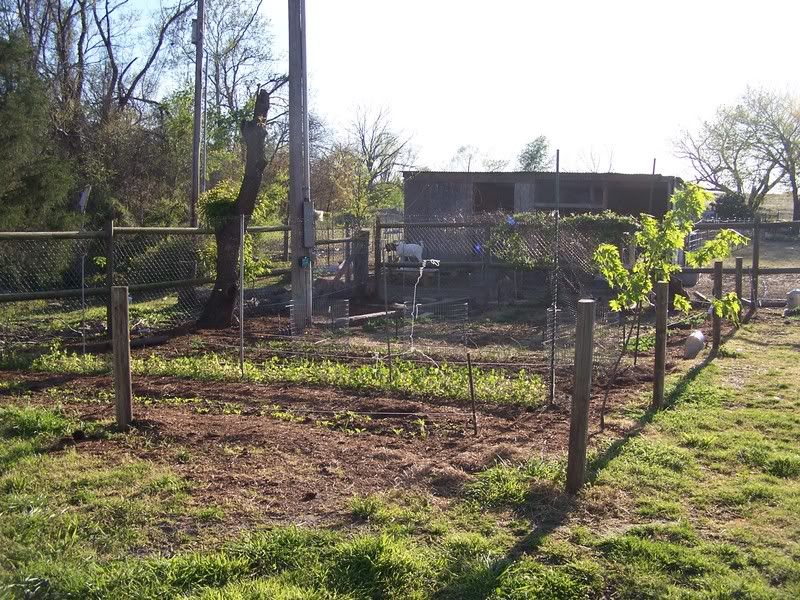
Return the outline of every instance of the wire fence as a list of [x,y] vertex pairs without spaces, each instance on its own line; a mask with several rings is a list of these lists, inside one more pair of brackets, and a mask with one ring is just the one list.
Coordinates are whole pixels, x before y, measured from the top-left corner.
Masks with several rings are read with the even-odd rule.
[[[214,231],[183,228],[110,228],[101,232],[0,233],[0,353],[45,351],[54,341],[82,353],[107,339],[107,306],[109,285],[129,286],[132,332],[134,338],[168,337],[164,352],[182,355],[220,354],[228,360],[261,364],[275,356],[361,365],[391,365],[401,361],[435,367],[442,365],[467,366],[467,352],[478,369],[496,369],[513,379],[524,372],[540,374],[550,402],[566,398],[572,385],[577,301],[589,297],[598,299],[594,355],[597,370],[607,374],[624,348],[624,319],[607,309],[611,291],[593,266],[592,256],[599,243],[616,243],[628,263],[634,259],[630,230],[609,230],[601,224],[565,218],[555,212],[538,215],[534,223],[518,222],[507,216],[491,215],[478,222],[379,224],[370,232],[330,227],[319,227],[312,265],[313,307],[310,326],[297,329],[297,312],[307,309],[292,302],[288,229],[284,227],[249,227],[235,249],[237,294],[231,328],[210,332],[191,328],[211,296],[218,264]],[[796,268],[800,240],[793,225],[725,223],[751,238],[750,244],[734,252],[743,258],[743,296],[750,297],[750,283],[758,288],[758,302],[780,302],[789,290],[800,286]],[[685,289],[698,300],[711,297],[711,275],[687,269],[681,276]],[[686,243],[689,250],[700,246],[720,223],[696,230]],[[735,275],[727,270],[722,289],[733,291]],[[646,315],[642,327],[643,339],[651,326]],[[760,258],[758,277],[751,268]],[[724,266],[734,269],[733,258]]]
[[[396,223],[377,228],[376,259],[382,279],[387,306],[397,303],[464,306],[464,335],[443,324],[431,328],[441,337],[446,334],[464,340],[465,347],[479,348],[478,360],[490,353],[529,368],[533,367],[546,374],[551,401],[561,388],[566,388],[574,360],[575,324],[578,299],[589,297],[607,300],[611,293],[599,277],[591,258],[599,243],[612,242],[627,252],[633,230],[610,234],[602,225],[563,219],[555,212],[539,215],[534,223],[517,222],[513,217],[495,216],[481,222],[431,223]],[[612,361],[613,348],[619,349],[619,319],[603,308],[598,313],[596,342],[601,351],[595,353],[599,368]],[[428,336],[417,326],[414,344],[424,349]]]

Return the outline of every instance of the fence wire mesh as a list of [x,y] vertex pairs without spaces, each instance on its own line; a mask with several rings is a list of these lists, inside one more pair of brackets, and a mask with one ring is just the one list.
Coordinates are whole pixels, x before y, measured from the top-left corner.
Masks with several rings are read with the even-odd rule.
[[65,340],[82,343],[105,334],[105,303],[98,296],[97,287],[103,285],[105,274],[104,262],[100,259],[105,255],[103,240],[92,237],[53,239],[37,237],[28,239],[22,238],[0,239],[0,293],[15,301],[0,303],[0,341],[3,353],[49,346],[54,340]]
[[[220,353],[232,361],[237,355],[256,365],[275,356],[378,365],[400,360],[429,365],[464,365],[469,351],[477,368],[499,369],[513,377],[523,370],[541,375],[544,389],[554,389],[562,400],[570,389],[573,370],[577,300],[596,298],[595,366],[606,377],[623,349],[623,325],[632,325],[607,309],[611,292],[592,264],[593,251],[601,242],[615,243],[629,259],[630,231],[609,231],[590,222],[539,213],[530,223],[496,215],[477,223],[397,223],[377,227],[369,234],[330,227],[318,228],[316,253],[312,261],[313,305],[311,325],[301,331],[294,326],[299,309],[292,301],[287,232],[268,228],[249,228],[242,245],[236,247],[236,276],[243,284],[241,308],[235,298],[233,327],[215,332],[192,333],[171,349],[184,354]],[[106,337],[107,265],[112,260],[114,285],[128,285],[133,336],[157,334],[196,321],[211,294],[216,268],[216,247],[213,233],[162,230],[117,229],[110,256],[102,232],[64,239],[0,237],[0,292],[9,300],[1,303],[0,343],[3,353],[48,346],[54,339],[72,347]],[[761,269],[796,266],[798,239],[793,227],[763,228],[759,235]],[[763,302],[785,300],[787,291],[800,286],[797,274],[771,273],[758,277],[759,297]],[[711,297],[711,275],[681,275],[687,291]],[[744,297],[750,297],[748,270],[753,261],[753,242],[734,253],[744,258]],[[643,353],[651,349],[652,315],[646,312],[641,324],[640,348]],[[690,238],[688,249],[694,249],[715,234],[702,228]],[[747,236],[754,236],[752,225],[728,224]],[[723,292],[734,289],[734,275],[724,276]],[[32,300],[23,295],[50,292],[52,297]]]
[[[208,296],[214,273],[213,254],[213,234],[181,235],[158,232],[150,233],[117,231],[115,235],[113,249],[113,284],[129,286],[129,303],[132,334],[138,336],[168,330],[197,318]],[[180,285],[176,282],[193,282]]]

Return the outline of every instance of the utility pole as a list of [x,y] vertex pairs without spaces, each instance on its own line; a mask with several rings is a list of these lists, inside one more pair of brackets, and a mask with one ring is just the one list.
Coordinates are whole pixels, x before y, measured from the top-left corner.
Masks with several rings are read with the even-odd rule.
[[649,201],[648,206],[650,215],[654,215],[654,190],[655,180],[656,162],[656,158],[653,159],[651,182],[650,180]]
[[204,50],[205,63],[204,66],[203,89],[202,142],[202,163],[200,173],[200,192],[203,193],[206,191],[207,183],[207,176],[208,172],[207,167],[208,134],[207,113],[208,62],[209,63],[207,50]]
[[197,227],[197,207],[200,189],[201,143],[201,133],[203,113],[202,101],[203,85],[204,28],[204,16],[205,0],[197,0],[197,17],[194,23],[192,40],[196,47],[195,60],[194,109],[193,132],[192,181],[190,203],[190,226]]
[[312,307],[312,264],[315,241],[315,215],[310,196],[309,178],[308,127],[305,0],[288,0],[289,42],[289,166],[290,170],[289,195],[289,221],[291,232],[291,280],[294,326],[296,331],[301,331],[311,323]]

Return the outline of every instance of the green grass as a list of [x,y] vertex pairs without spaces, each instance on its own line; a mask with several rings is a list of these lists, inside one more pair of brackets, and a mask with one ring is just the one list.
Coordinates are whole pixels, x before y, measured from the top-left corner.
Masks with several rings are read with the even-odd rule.
[[[17,585],[13,590],[24,597],[63,597],[67,594],[46,595],[45,590],[52,590],[51,576],[64,577],[62,584],[67,589],[84,576],[80,567],[168,543],[167,531],[189,511],[186,483],[169,471],[145,461],[94,457],[69,448],[73,432],[80,430],[87,438],[116,437],[101,424],[76,422],[60,410],[25,406],[0,406],[0,561],[0,586]],[[32,593],[24,596],[24,588]]]
[[[638,352],[646,352],[655,348],[655,334],[652,330],[648,331],[643,329],[640,334],[638,341]],[[637,347],[637,341],[635,336],[633,336],[628,341],[626,347],[628,352],[634,352]]]
[[477,474],[474,481],[466,486],[466,495],[472,500],[485,507],[520,506],[535,500],[533,484],[542,484],[553,489],[564,482],[565,470],[563,464],[536,460],[532,460],[524,464],[513,464],[505,462],[501,462]]
[[[456,497],[446,500],[425,492],[398,489],[350,499],[350,521],[329,529],[284,526],[229,534],[221,541],[175,539],[175,529],[191,521],[197,527],[223,524],[227,514],[221,506],[193,506],[190,486],[166,468],[124,457],[109,461],[54,445],[77,428],[122,442],[122,437],[75,421],[63,410],[6,405],[0,413],[0,587],[20,598],[181,598],[470,599],[497,600],[615,598],[800,598],[800,361],[796,360],[800,331],[794,323],[776,334],[775,322],[747,324],[728,342],[736,353],[692,372],[670,376],[667,407],[659,413],[638,412],[639,427],[627,438],[597,443],[590,458],[590,482],[576,499],[563,495],[564,461],[532,459],[521,463],[500,461],[473,474]],[[172,447],[176,462],[192,461],[192,455]]]
[[[780,240],[762,239],[759,248],[759,264],[762,268],[787,267],[796,267],[797,263],[797,253],[800,248],[800,240],[796,239],[788,240]],[[735,257],[740,255],[743,259],[743,266],[746,268],[752,266],[752,259],[753,249],[752,244],[734,250],[732,256],[723,260],[724,266],[727,268],[735,266]]]
[[[78,307],[65,309],[57,303],[52,303],[42,300],[0,305],[0,320],[9,324],[9,333],[22,332],[41,334],[52,334],[70,330],[79,335],[81,321],[106,323],[106,306],[87,306],[85,312]],[[185,316],[186,310],[181,308],[177,295],[168,295],[154,300],[133,302],[130,306],[130,323],[140,323],[142,327],[157,328],[172,324]]]

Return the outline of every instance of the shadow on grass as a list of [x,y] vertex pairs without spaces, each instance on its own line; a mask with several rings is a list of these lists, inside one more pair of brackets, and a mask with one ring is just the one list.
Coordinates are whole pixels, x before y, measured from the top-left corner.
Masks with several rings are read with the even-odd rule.
[[[532,531],[519,540],[498,564],[507,566],[523,554],[537,549],[548,535],[566,523],[567,519],[579,504],[579,497],[569,495],[561,488],[550,485],[533,488],[529,493],[524,504],[516,507],[517,516],[529,522]],[[675,383],[666,395],[663,404],[659,409],[649,408],[637,419],[635,425],[626,431],[624,435],[606,448],[603,452],[592,458],[587,466],[587,483],[593,483],[605,467],[620,454],[629,442],[640,435],[643,429],[650,424],[658,413],[671,407],[683,396],[691,384],[716,357],[716,353],[709,353],[702,362],[693,367]]]
[[664,402],[660,408],[649,407],[636,421],[635,425],[625,432],[623,436],[615,441],[605,450],[591,460],[587,466],[587,474],[586,481],[590,483],[594,482],[599,474],[613,459],[617,457],[625,446],[632,438],[637,437],[646,426],[651,423],[656,415],[674,405],[683,395],[691,384],[697,377],[716,357],[716,353],[711,352],[699,363],[690,369],[665,395]]

